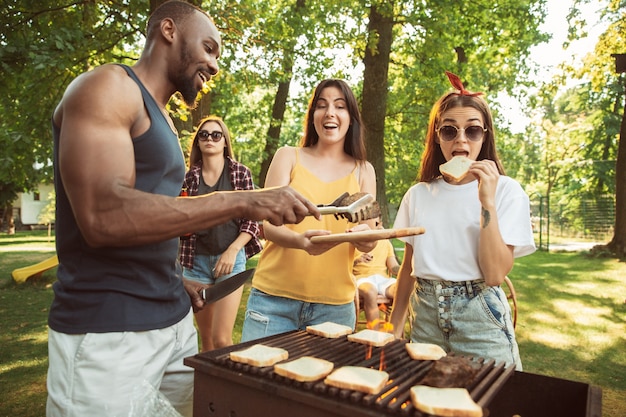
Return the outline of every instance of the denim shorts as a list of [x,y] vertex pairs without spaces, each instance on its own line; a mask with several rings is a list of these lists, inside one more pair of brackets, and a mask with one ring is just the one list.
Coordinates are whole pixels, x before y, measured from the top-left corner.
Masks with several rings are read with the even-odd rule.
[[521,371],[522,367],[512,321],[511,309],[504,292],[499,286],[491,287],[486,285],[483,280],[457,282],[429,280],[418,278],[416,290],[411,297],[411,341],[437,344],[447,351],[462,355],[486,358],[515,365],[517,370]]
[[355,302],[339,305],[333,305],[318,303],[311,303],[298,300],[270,295],[252,287],[248,300],[242,332],[242,342],[244,342],[293,330],[305,330],[306,326],[318,324],[328,321],[349,326],[354,328],[356,321]]
[[221,255],[210,255],[194,254],[193,268],[183,268],[183,276],[188,279],[205,284],[212,285],[225,280],[234,275],[245,270],[246,268],[246,258],[245,249],[241,249],[236,256],[235,263],[233,267],[233,271],[229,274],[218,277],[216,280],[213,275],[213,269],[215,266]]

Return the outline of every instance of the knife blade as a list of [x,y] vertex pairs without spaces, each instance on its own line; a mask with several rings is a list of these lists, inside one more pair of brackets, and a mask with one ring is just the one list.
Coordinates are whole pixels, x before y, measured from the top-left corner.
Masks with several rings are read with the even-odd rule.
[[215,302],[228,295],[243,285],[255,272],[255,267],[241,272],[232,276],[231,277],[212,286],[201,290],[200,294],[206,304]]

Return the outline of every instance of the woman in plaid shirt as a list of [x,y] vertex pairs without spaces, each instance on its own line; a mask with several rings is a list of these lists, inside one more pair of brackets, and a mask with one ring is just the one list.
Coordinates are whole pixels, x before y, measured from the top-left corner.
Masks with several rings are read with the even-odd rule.
[[[209,285],[225,280],[246,269],[246,259],[261,251],[262,247],[259,240],[260,228],[256,222],[245,219],[235,219],[207,230],[197,231],[181,238],[180,251],[180,258],[185,278]],[[191,146],[190,159],[190,170],[186,173],[183,188],[183,195],[193,196],[206,194],[216,191],[249,190],[254,188],[250,170],[244,165],[234,160],[229,131],[221,118],[210,116],[200,121]],[[195,317],[200,333],[203,351],[232,345],[232,333],[243,290],[243,286],[233,293],[195,313]]]

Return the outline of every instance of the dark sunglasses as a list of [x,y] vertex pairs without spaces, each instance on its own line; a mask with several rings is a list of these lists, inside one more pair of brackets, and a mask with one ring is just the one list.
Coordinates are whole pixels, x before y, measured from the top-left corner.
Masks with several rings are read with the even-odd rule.
[[222,138],[224,133],[220,131],[216,131],[210,132],[206,130],[200,130],[197,134],[199,142],[200,141],[206,141],[211,140],[214,142],[219,142]]
[[460,131],[463,131],[467,139],[471,141],[480,141],[484,136],[486,129],[481,126],[470,126],[466,128],[458,128],[455,126],[449,125],[445,125],[440,127],[437,131],[440,139],[444,141],[451,141],[457,138]]

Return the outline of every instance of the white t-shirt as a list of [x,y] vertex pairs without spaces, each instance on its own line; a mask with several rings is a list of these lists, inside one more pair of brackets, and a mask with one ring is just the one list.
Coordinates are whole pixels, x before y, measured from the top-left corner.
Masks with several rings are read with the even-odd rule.
[[[429,183],[419,183],[411,187],[404,196],[394,224],[394,228],[413,227],[424,227],[425,234],[406,237],[400,239],[413,246],[412,268],[414,276],[427,279],[457,281],[473,280],[482,278],[477,256],[481,211],[481,205],[478,198],[478,181],[460,185],[447,184],[442,178]],[[514,247],[514,257],[521,257],[532,253],[536,250],[531,225],[529,199],[519,183],[507,176],[499,176],[496,193],[496,209],[500,232],[505,243]]]

